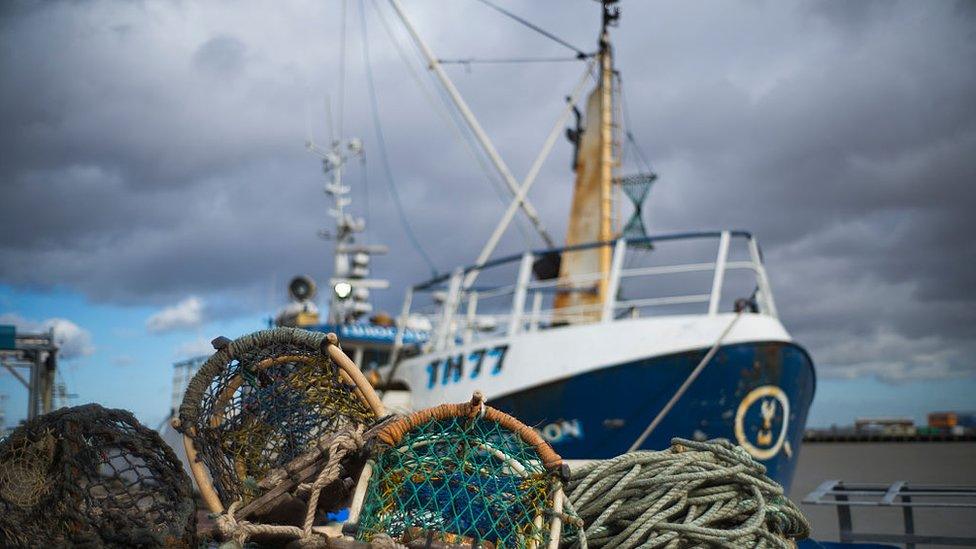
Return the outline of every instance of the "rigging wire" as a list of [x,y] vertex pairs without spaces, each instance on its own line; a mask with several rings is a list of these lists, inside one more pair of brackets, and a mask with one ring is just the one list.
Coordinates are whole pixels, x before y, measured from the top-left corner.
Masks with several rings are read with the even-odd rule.
[[591,55],[562,39],[521,17],[487,0],[477,0],[490,7],[506,16],[544,36],[576,52],[578,59],[582,59]]
[[[496,173],[488,164],[483,152],[476,142],[468,127],[462,120],[443,89],[434,81],[434,77],[428,73],[428,81],[433,82],[439,101],[435,99],[414,67],[414,63],[426,66],[421,54],[410,40],[414,57],[411,61],[379,6],[377,0],[373,0],[372,5],[389,39],[409,73],[434,111],[440,115],[447,126],[451,128],[469,154],[475,161],[502,205],[507,207],[508,197]],[[531,232],[522,217],[516,217],[515,221],[517,229],[527,243],[532,240]]]
[[[364,213],[365,225],[367,227],[371,227],[371,208],[369,188],[369,184],[366,157],[364,152],[360,154],[359,160],[361,177],[361,182],[365,214]],[[371,231],[365,231],[365,240],[368,245],[371,241]]]
[[340,43],[338,85],[338,101],[337,126],[338,132],[335,139],[338,140],[342,139],[343,133],[344,102],[345,67],[346,61],[346,37],[347,23],[346,19],[347,3],[348,0],[342,0],[341,5],[341,13],[340,18],[341,22],[340,33]]
[[644,170],[648,172],[653,172],[650,164],[647,160],[642,149],[635,139],[631,129],[633,127],[630,121],[629,109],[623,85],[622,79],[618,74],[618,86],[620,90],[623,117],[626,130],[625,135],[627,139],[633,147],[634,151]]
[[[430,106],[442,119],[446,125],[458,132],[450,116],[449,110],[442,103],[438,103],[424,84],[421,77],[414,68],[413,64],[397,39],[390,25],[375,1],[371,4],[379,19],[391,43],[394,47],[408,72]],[[458,137],[464,139],[463,135],[458,133]]]
[[443,65],[448,64],[459,64],[463,65],[480,64],[510,64],[533,63],[547,63],[574,62],[582,59],[579,57],[514,57],[512,58],[468,58],[438,59],[438,63]]
[[[489,164],[487,154],[478,141],[471,128],[462,117],[448,93],[436,78],[432,71],[428,70],[425,74],[435,91],[448,117],[452,122],[451,126],[460,137],[470,155],[476,162],[485,178],[502,207],[507,207],[510,197],[500,176]],[[527,243],[532,241],[531,231],[521,217],[516,217],[516,227],[523,239]],[[427,66],[427,61],[417,45],[413,40],[407,40],[417,64],[421,66]]]
[[[325,114],[329,137],[329,141],[330,147],[336,138],[333,121],[331,100],[328,94],[326,94],[325,101]],[[310,142],[311,140],[311,131],[308,135]]]
[[[617,72],[616,76],[617,82],[617,88],[620,92],[621,104],[621,110],[625,132],[624,132],[629,148],[633,150],[638,162],[640,168],[647,173],[654,173],[641,148],[637,142],[631,130],[632,126],[629,113],[629,109],[625,91],[623,84],[621,75]],[[638,248],[638,253],[629,255],[625,259],[626,264],[624,268],[631,268],[638,259],[639,255],[650,250],[642,250]],[[622,157],[621,164],[625,161]],[[625,155],[627,148],[624,148]]]
[[430,269],[433,276],[437,276],[438,270],[428,254],[424,249],[412,228],[404,210],[394,179],[392,170],[389,163],[385,139],[380,120],[378,104],[370,58],[368,40],[368,32],[364,5],[360,2],[360,14],[364,63],[374,131],[376,135],[381,162],[386,176],[386,180],[399,218],[405,234],[418,254],[422,257]]

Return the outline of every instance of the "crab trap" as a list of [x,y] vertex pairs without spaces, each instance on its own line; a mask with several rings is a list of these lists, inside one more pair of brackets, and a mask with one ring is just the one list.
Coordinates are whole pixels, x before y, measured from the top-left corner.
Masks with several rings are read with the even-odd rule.
[[357,437],[384,412],[377,395],[355,365],[340,350],[335,335],[288,328],[278,328],[248,335],[233,341],[221,337],[213,341],[216,351],[188,384],[175,426],[184,434],[184,442],[191,469],[205,503],[212,513],[230,513],[232,520],[247,518],[269,524],[301,526],[311,523],[318,511],[333,511],[343,506],[354,484],[362,463],[351,450],[329,486],[309,487],[319,477],[339,437]]
[[382,535],[404,544],[422,546],[431,544],[477,546],[490,549],[558,547],[563,500],[562,487],[563,461],[534,430],[508,415],[485,405],[478,392],[470,403],[443,405],[414,413],[386,424],[378,430],[372,458],[367,463],[360,478],[346,531],[354,534],[359,541],[369,542]]
[[143,426],[128,411],[107,409],[95,404],[58,410],[28,421],[0,443],[0,546],[7,547],[192,547],[195,542],[195,507],[190,481],[177,457],[155,432]]

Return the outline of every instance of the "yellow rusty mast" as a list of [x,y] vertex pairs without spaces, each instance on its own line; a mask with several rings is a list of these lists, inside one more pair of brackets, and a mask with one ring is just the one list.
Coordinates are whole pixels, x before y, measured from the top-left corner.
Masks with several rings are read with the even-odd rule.
[[[609,41],[608,28],[619,16],[618,9],[611,6],[616,2],[604,0],[603,23],[600,38],[598,86],[588,97],[586,108],[586,128],[579,137],[574,192],[566,239],[567,247],[593,242],[608,242],[617,236],[613,226],[613,172],[618,163],[614,155],[614,74],[612,46]],[[586,250],[563,252],[560,264],[561,291],[555,298],[555,308],[561,311],[562,320],[566,322],[587,322],[599,319],[606,294],[612,255],[612,244]]]

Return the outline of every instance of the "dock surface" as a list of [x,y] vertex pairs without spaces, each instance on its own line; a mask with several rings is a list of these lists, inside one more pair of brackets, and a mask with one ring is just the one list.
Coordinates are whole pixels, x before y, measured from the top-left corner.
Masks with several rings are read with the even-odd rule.
[[[794,501],[799,502],[822,482],[829,479],[842,479],[846,481],[889,483],[899,480],[928,484],[976,484],[976,442],[939,442],[825,443],[807,442],[803,446],[790,495]],[[918,508],[916,512],[915,523],[917,533],[969,536],[976,536],[976,514],[971,510]],[[885,532],[900,532],[903,526],[900,508],[865,508],[852,511],[853,524],[856,531]],[[835,507],[800,505],[801,509],[811,522],[815,539],[837,542],[839,534],[837,513]]]

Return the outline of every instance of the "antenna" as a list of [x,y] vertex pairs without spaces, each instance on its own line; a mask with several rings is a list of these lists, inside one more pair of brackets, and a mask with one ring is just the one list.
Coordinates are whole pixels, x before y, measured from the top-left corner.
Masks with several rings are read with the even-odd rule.
[[333,139],[328,150],[310,140],[306,141],[306,149],[322,159],[323,174],[329,177],[323,191],[332,199],[332,206],[327,212],[335,221],[335,232],[320,231],[320,236],[336,241],[333,275],[329,282],[332,289],[329,313],[330,323],[341,324],[371,311],[368,301],[370,289],[386,289],[389,285],[387,280],[367,279],[370,256],[387,252],[386,246],[365,246],[356,244],[355,234],[365,231],[367,222],[361,217],[357,217],[346,210],[351,204],[351,187],[342,183],[343,167],[351,161],[364,159],[364,149],[362,141],[356,137]]
[[607,27],[615,27],[619,24],[620,12],[620,7],[617,5],[620,0],[600,0],[602,4],[602,25],[604,32]]

